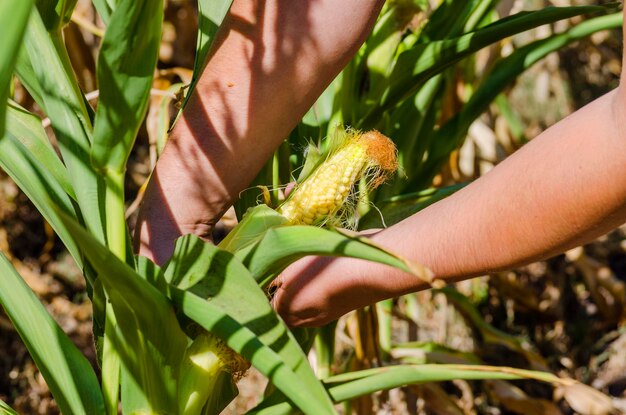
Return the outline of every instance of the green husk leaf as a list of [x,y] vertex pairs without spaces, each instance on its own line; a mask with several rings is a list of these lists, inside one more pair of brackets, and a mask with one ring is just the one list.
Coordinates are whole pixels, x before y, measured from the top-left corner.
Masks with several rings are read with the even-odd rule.
[[249,209],[238,224],[218,245],[221,249],[234,253],[254,243],[260,239],[268,229],[287,224],[287,219],[266,205],[259,205]]

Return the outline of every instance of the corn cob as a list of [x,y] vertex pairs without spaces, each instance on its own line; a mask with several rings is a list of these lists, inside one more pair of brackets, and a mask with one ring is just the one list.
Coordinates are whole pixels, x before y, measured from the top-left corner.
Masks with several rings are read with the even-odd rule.
[[310,176],[297,186],[287,200],[277,211],[287,218],[289,224],[322,224],[328,221],[340,222],[349,213],[348,205],[359,195],[354,189],[362,176],[367,178],[368,188],[373,188],[381,184],[389,174],[397,170],[396,150],[395,146],[391,140],[377,131],[363,133],[352,131],[348,131],[336,147]]
[[193,341],[185,353],[181,370],[178,389],[179,407],[179,413],[183,415],[200,415],[204,407],[214,394],[220,394],[221,382],[236,382],[243,376],[250,365],[246,360],[231,349],[223,342],[209,332],[202,332]]

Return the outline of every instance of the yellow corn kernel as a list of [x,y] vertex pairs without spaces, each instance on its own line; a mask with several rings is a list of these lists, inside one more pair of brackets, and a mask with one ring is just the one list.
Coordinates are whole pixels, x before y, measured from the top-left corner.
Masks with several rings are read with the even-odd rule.
[[328,157],[304,182],[298,185],[290,197],[277,211],[287,218],[290,224],[311,224],[322,223],[327,219],[335,216],[342,208],[353,192],[353,188],[363,175],[371,175],[370,185],[374,187],[380,184],[388,173],[396,170],[397,166],[395,145],[388,138],[376,131],[372,131],[363,134],[356,132],[348,132],[343,143],[334,151]]

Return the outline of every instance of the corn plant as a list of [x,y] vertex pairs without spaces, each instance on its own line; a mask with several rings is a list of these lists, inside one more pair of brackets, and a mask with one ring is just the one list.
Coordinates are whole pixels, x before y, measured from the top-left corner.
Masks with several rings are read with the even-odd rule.
[[[566,382],[549,373],[471,365],[407,364],[336,374],[321,370],[319,380],[306,359],[316,332],[289,330],[272,308],[264,290],[287,265],[306,255],[348,256],[384,263],[430,281],[428,271],[362,239],[334,229],[337,225],[364,228],[378,225],[377,216],[367,212],[370,200],[379,205],[387,225],[397,221],[455,189],[440,191],[424,202],[424,193],[411,193],[427,188],[449,153],[461,143],[470,124],[511,81],[540,58],[572,41],[621,24],[620,17],[603,7],[564,7],[525,12],[497,20],[493,1],[441,1],[422,27],[407,25],[416,16],[425,14],[425,1],[391,1],[386,5],[371,36],[341,75],[334,81],[286,142],[303,148],[306,138],[339,137],[311,147],[306,160],[281,148],[259,177],[259,184],[270,186],[267,201],[279,210],[242,200],[237,207],[244,214],[238,227],[216,247],[189,234],[180,238],[169,261],[162,267],[131,253],[125,216],[124,181],[127,160],[144,117],[158,55],[163,13],[162,0],[92,0],[106,28],[96,65],[100,96],[94,111],[80,89],[70,63],[62,32],[77,2],[70,0],[42,1],[24,0],[0,2],[0,35],[5,43],[0,55],[0,164],[40,211],[83,272],[93,307],[94,334],[102,376],[100,382],[91,366],[47,312],[5,256],[0,255],[0,302],[28,349],[63,414],[117,414],[121,404],[122,413],[212,414],[220,412],[237,394],[236,383],[251,364],[271,381],[262,401],[251,413],[335,413],[335,404],[401,385],[456,379],[506,379],[529,378],[556,383]],[[442,122],[441,111],[442,92],[452,86],[451,68],[476,51],[522,31],[589,12],[602,14],[554,37],[529,44],[496,63],[460,111]],[[190,94],[203,68],[213,38],[232,1],[199,0],[200,13],[196,60]],[[52,147],[39,118],[9,99],[14,74],[51,121],[58,148]],[[293,167],[304,164],[295,190],[283,201],[276,189],[290,180]],[[14,413],[0,401],[0,413]],[[374,190],[387,177],[391,185]],[[337,124],[356,128],[337,132]],[[360,222],[353,221],[359,209]]]

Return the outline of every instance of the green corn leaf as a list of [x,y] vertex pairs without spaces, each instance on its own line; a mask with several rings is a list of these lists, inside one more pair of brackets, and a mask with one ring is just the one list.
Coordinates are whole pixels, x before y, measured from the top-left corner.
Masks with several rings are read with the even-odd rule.
[[468,32],[474,30],[490,16],[490,12],[495,12],[495,7],[501,0],[480,0],[476,2],[474,2],[474,7],[473,7],[464,23],[463,32]]
[[78,0],[36,0],[36,5],[46,27],[49,32],[60,32],[62,28],[70,19],[75,6]]
[[187,346],[187,338],[179,325],[172,307],[166,298],[153,286],[118,258],[71,218],[61,214],[66,226],[80,243],[86,257],[97,272],[114,310],[118,325],[113,336],[113,344],[122,361],[122,404],[125,413],[159,413],[176,413],[178,406],[176,398],[176,381],[182,357]]
[[95,8],[105,25],[108,25],[112,14],[114,9],[111,5],[112,1],[110,0],[91,0]]
[[185,99],[178,114],[177,120],[195,89],[197,83],[206,65],[211,45],[215,39],[215,36],[219,27],[222,23],[231,6],[233,0],[198,0],[198,14],[199,16],[196,52],[193,71],[192,80],[187,91]]
[[541,355],[527,347],[524,347],[524,343],[521,338],[511,335],[496,328],[485,321],[478,310],[467,297],[459,292],[453,287],[446,287],[436,291],[444,294],[448,300],[461,314],[466,320],[480,335],[474,338],[485,343],[494,344],[504,347],[515,353],[519,354],[525,358],[532,369],[541,370],[548,370],[548,365]]
[[421,279],[430,281],[430,272],[418,264],[412,263],[393,254],[371,243],[368,239],[355,236],[351,236],[338,232],[310,226],[286,226],[269,229],[257,243],[241,250],[236,254],[248,268],[255,279],[265,286],[270,282],[272,278],[297,259],[310,255],[343,256],[365,259],[395,267],[412,274]]
[[22,39],[28,20],[33,3],[32,0],[26,0],[18,2],[3,1],[0,5],[0,37],[4,46],[0,50],[0,136],[4,133],[6,103],[13,78],[13,71],[20,48]]
[[38,12],[32,11],[24,42],[24,51],[17,63],[16,70],[19,77],[33,94],[34,98],[42,100],[37,102],[46,112],[51,121],[59,146],[65,164],[84,220],[91,232],[101,240],[104,240],[104,229],[97,194],[102,185],[101,180],[94,172],[89,161],[89,157],[92,127],[85,101],[70,66],[68,56],[60,34],[54,35],[48,33]]
[[36,160],[45,167],[46,171],[56,180],[64,191],[72,200],[76,201],[76,197],[66,168],[57,155],[48,138],[42,126],[40,118],[24,109],[14,102],[9,102],[7,131],[19,139],[22,144],[32,156]]
[[234,253],[258,241],[268,229],[287,224],[287,219],[266,205],[259,205],[249,209],[235,228],[219,243],[218,247],[228,251]]
[[453,26],[459,26],[458,21],[467,15],[467,2],[463,2],[455,0],[443,0],[439,6],[433,11],[427,23],[422,31],[422,36],[420,40],[425,43],[444,39],[452,34]]
[[47,137],[43,131],[37,117],[11,104],[8,109],[7,130],[3,138],[0,138],[0,166],[17,184],[33,203],[59,236],[79,266],[83,266],[82,258],[78,246],[53,207],[55,205],[67,215],[76,217],[74,207],[70,198],[67,194],[72,189],[68,181],[66,172],[47,141]]
[[615,29],[622,26],[623,14],[619,12],[587,20],[579,24],[563,33],[531,43],[518,49],[509,56],[498,61],[487,77],[460,112],[443,125],[434,135],[433,141],[435,144],[431,150],[427,164],[423,167],[423,171],[430,174],[415,176],[415,180],[408,182],[407,188],[419,187],[432,180],[433,175],[439,171],[439,167],[447,158],[450,152],[460,145],[464,139],[471,124],[486,110],[496,97],[522,73],[549,54],[558,50],[575,41],[602,30]]
[[295,132],[297,133],[289,139],[296,145],[300,147],[307,145],[306,139],[320,140],[326,135],[325,132],[330,121],[333,115],[333,107],[336,91],[341,81],[341,75],[339,75],[324,91],[305,115]]
[[25,48],[21,48],[20,52],[18,53],[16,67],[16,71],[18,74],[20,82],[25,88],[44,113],[48,114],[43,97],[43,92],[31,63],[27,50]]
[[348,373],[328,378],[324,382],[334,400],[339,402],[360,396],[405,385],[414,384],[445,381],[457,379],[469,380],[488,379],[532,379],[545,382],[562,384],[567,382],[550,373],[505,367],[500,367],[476,365],[442,364],[426,364],[424,365],[413,365],[391,366]]
[[525,134],[523,121],[521,119],[520,115],[516,112],[505,94],[501,93],[494,101],[494,104],[498,111],[505,121],[513,142],[515,145],[520,146],[527,143],[528,139]]
[[420,43],[400,54],[391,75],[391,84],[384,96],[380,106],[373,109],[362,121],[360,126],[364,128],[370,128],[374,126],[385,112],[416,92],[425,81],[466,57],[482,48],[512,35],[546,24],[583,14],[605,11],[606,7],[598,6],[580,6],[576,7],[547,7],[541,10],[532,12],[521,12],[515,15],[502,19],[488,26],[452,39],[441,40],[425,43]]
[[193,235],[187,235],[177,240],[175,251],[171,259],[164,268],[164,278],[172,283],[168,286],[171,298],[184,314],[221,339],[231,348],[246,358],[305,413],[318,414],[334,413],[332,403],[312,371],[304,354],[284,324],[272,309],[265,295],[243,265],[230,253],[208,244]]
[[99,55],[97,73],[100,92],[94,129],[94,141],[91,155],[92,161],[97,168],[110,170],[120,173],[124,172],[127,159],[146,111],[159,51],[163,13],[163,2],[159,0],[124,0],[119,2],[106,30]]
[[392,137],[398,149],[398,161],[401,168],[392,181],[376,190],[374,198],[376,201],[396,195],[406,186],[407,178],[412,178],[421,165],[424,154],[430,146],[433,128],[440,108],[441,98],[445,84],[443,75],[437,75],[427,81],[421,89],[410,99],[405,100],[401,105],[392,112],[389,123],[389,128],[384,130],[387,136]]
[[389,74],[394,62],[398,47],[401,43],[405,30],[409,23],[421,10],[419,6],[412,2],[393,3],[382,13],[373,29],[371,34],[364,46],[362,64],[366,81],[367,88],[362,94],[359,112],[363,114],[365,106],[378,105],[381,96],[390,81]]
[[[468,380],[499,379],[503,380],[530,379],[551,383],[567,385],[575,381],[562,379],[550,373],[505,367],[453,364],[424,364],[422,365],[412,365],[390,366],[347,373],[331,377],[324,380],[325,386],[335,402],[341,402],[380,391],[408,385],[455,380],[457,379]],[[247,414],[266,415],[290,414],[293,410],[288,402],[274,403],[263,402]]]
[[5,256],[0,253],[0,302],[26,346],[37,367],[42,374],[61,412],[68,414],[104,415],[104,405],[97,378],[90,364],[48,313]]
[[0,401],[0,415],[20,415],[2,400],[0,400]]
[[392,323],[392,316],[394,305],[394,299],[387,299],[375,304],[378,323],[378,341],[383,360],[388,361],[389,360],[392,347],[392,338],[393,334]]

